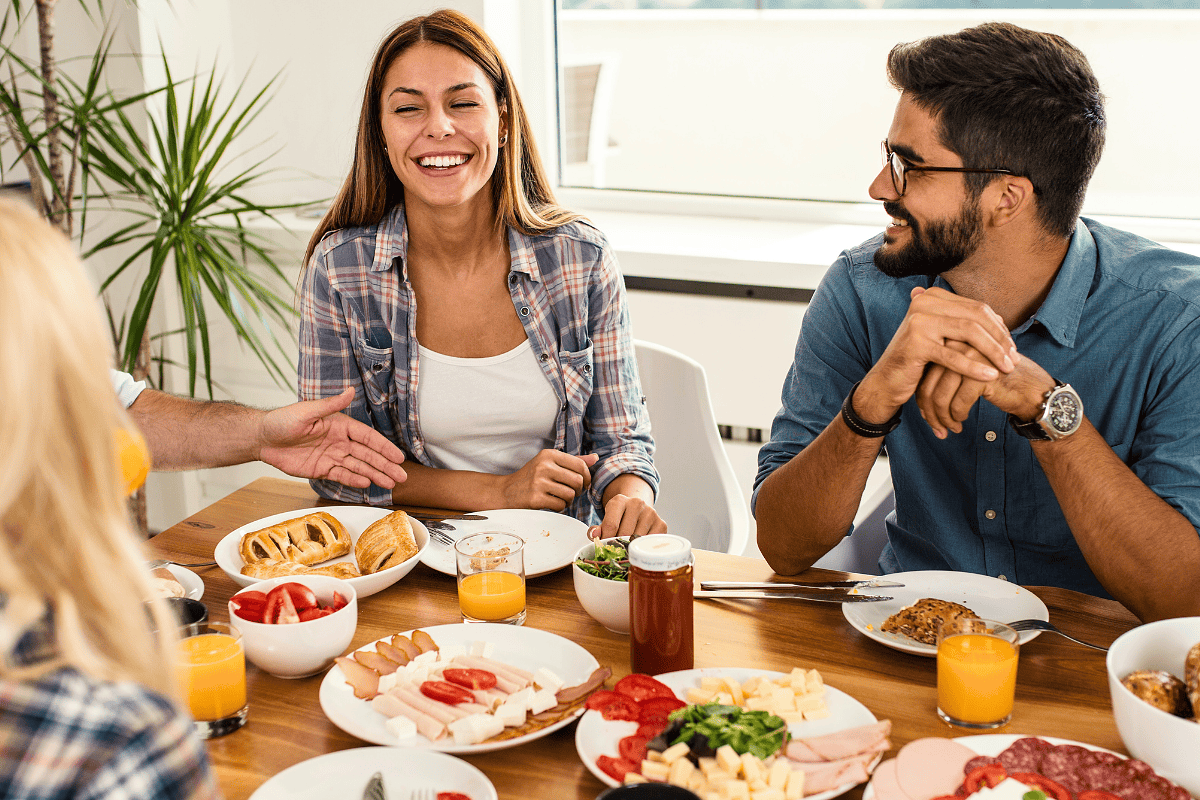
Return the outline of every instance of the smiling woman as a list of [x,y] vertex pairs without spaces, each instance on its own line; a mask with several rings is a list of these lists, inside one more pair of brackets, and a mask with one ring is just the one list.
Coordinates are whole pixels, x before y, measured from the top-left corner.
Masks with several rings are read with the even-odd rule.
[[603,522],[606,536],[635,535],[666,530],[652,506],[658,479],[652,462],[653,446],[637,374],[623,285],[608,243],[597,229],[556,204],[534,145],[519,95],[495,46],[473,22],[457,12],[445,10],[405,22],[386,37],[374,57],[364,93],[352,171],[311,240],[301,287],[299,396],[324,396],[335,387],[357,390],[348,413],[381,431],[407,452],[408,481],[389,492],[376,487],[363,492],[323,480],[313,486],[326,497],[355,502],[404,503],[445,508],[527,508],[564,510],[592,525]]

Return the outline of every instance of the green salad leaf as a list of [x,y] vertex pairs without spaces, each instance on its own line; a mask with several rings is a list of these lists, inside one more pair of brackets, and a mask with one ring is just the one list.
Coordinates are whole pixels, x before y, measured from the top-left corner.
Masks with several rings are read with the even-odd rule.
[[628,572],[629,568],[627,550],[629,538],[616,538],[602,543],[597,541],[593,558],[589,559],[577,559],[575,563],[582,570],[600,578],[617,581],[628,581]]
[[682,726],[670,745],[685,742],[691,743],[699,735],[705,738],[708,747],[714,750],[727,743],[739,754],[750,753],[760,759],[764,759],[779,751],[787,741],[788,731],[787,723],[780,717],[763,710],[749,710],[739,707],[711,702],[703,705],[690,705],[671,713],[670,718],[673,728],[676,723],[681,722]]

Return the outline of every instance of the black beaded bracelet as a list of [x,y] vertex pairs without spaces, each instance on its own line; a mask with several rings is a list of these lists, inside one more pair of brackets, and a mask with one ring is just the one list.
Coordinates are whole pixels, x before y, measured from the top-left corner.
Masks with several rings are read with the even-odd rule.
[[901,410],[897,411],[895,415],[884,424],[879,425],[868,422],[859,417],[853,408],[852,402],[855,392],[862,381],[858,381],[853,385],[841,408],[841,417],[848,428],[854,433],[865,438],[879,438],[885,436],[895,430],[901,424]]

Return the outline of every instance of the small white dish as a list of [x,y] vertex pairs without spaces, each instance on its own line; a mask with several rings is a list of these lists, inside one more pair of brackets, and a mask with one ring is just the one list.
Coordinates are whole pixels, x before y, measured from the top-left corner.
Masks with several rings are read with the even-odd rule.
[[[882,624],[892,615],[924,598],[947,600],[969,607],[979,617],[1006,623],[1023,619],[1049,620],[1049,612],[1043,601],[1027,589],[1013,583],[984,575],[951,571],[915,571],[882,576],[889,580],[903,583],[904,587],[860,589],[859,593],[891,596],[891,601],[842,604],[843,615],[851,625],[864,635],[895,650],[934,658],[938,648],[901,635],[882,631]],[[1019,641],[1022,646],[1040,634],[1039,630],[1020,632]]]
[[[454,540],[474,533],[486,531],[501,531],[516,534],[525,541],[525,565],[527,578],[534,578],[557,570],[571,564],[577,551],[589,541],[587,534],[588,526],[579,520],[564,514],[541,510],[517,509],[502,509],[472,512],[486,517],[486,520],[446,520],[453,529],[446,532]],[[447,575],[456,576],[456,567],[453,547],[435,543],[422,553],[421,560],[428,566]]]
[[205,587],[203,581],[197,574],[186,568],[175,564],[167,564],[166,568],[184,589],[184,597],[196,600],[202,599]]
[[[341,522],[355,543],[364,530],[376,521],[392,513],[391,509],[367,506],[327,506],[325,507],[301,509],[269,516],[242,526],[222,538],[215,548],[214,557],[219,567],[239,586],[246,587],[261,580],[241,574],[241,570],[245,564],[240,554],[240,545],[243,535],[289,520],[320,512],[329,513]],[[392,585],[409,573],[418,562],[429,543],[428,531],[421,522],[409,516],[418,550],[417,554],[399,565],[374,573],[355,578],[346,579],[355,589],[360,598],[370,596]],[[323,563],[346,562],[356,564],[352,547],[351,552]]]
[[579,559],[588,559],[594,556],[596,543],[590,543],[581,547],[572,560],[572,569],[574,586],[577,597],[586,612],[606,629],[619,634],[629,634],[631,625],[629,611],[629,581],[616,581],[598,577],[583,570],[574,562]]
[[250,800],[361,800],[365,786],[372,775],[381,772],[387,797],[404,798],[420,789],[431,789],[431,797],[440,792],[459,792],[474,800],[498,800],[496,789],[484,773],[472,765],[458,758],[440,753],[382,746],[354,748],[321,755],[301,762],[275,775],[262,785],[250,796]]

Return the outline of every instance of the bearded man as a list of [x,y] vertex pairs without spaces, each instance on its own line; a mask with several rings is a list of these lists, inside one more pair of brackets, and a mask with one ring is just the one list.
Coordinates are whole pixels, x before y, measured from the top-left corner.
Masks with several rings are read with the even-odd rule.
[[884,233],[843,254],[825,276],[807,311],[770,440],[761,451],[753,501],[760,549],[776,573],[795,574],[810,566],[849,533],[872,464],[885,444],[897,498],[880,564],[884,573],[933,569],[980,573],[1028,585],[1052,585],[1117,599],[1144,621],[1200,612],[1200,260],[1077,216],[1104,143],[1105,115],[1099,86],[1083,54],[1059,36],[993,23],[896,47],[888,56],[888,76],[901,95],[884,146],[884,167],[869,188],[893,219]]

